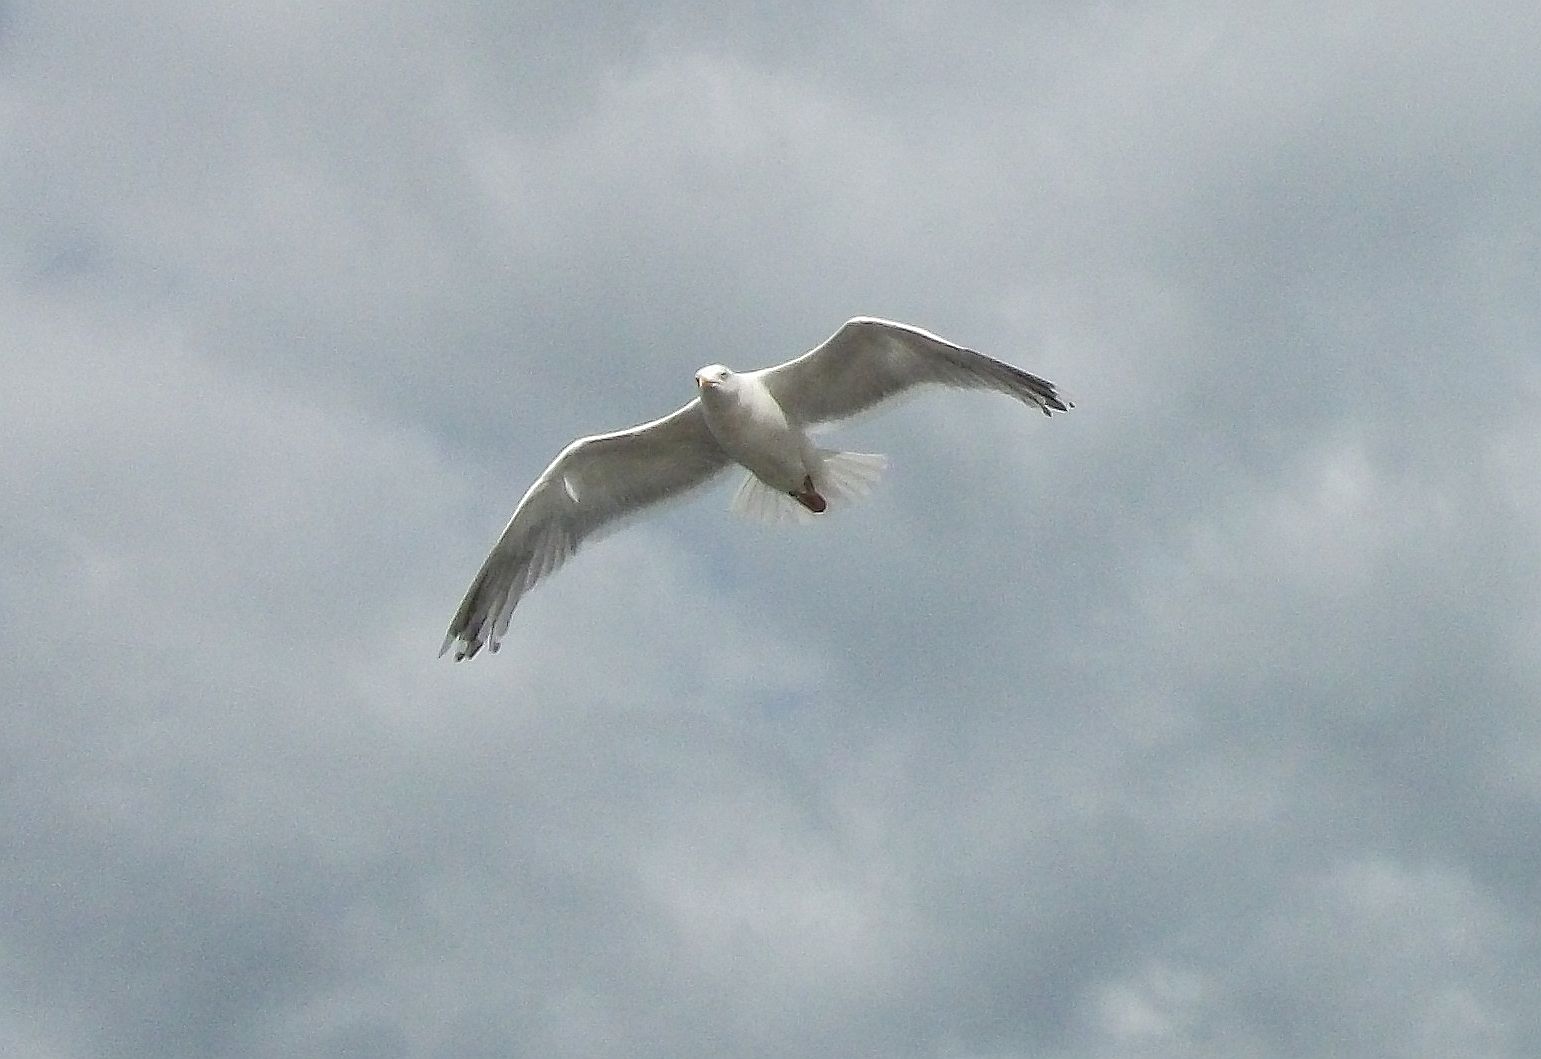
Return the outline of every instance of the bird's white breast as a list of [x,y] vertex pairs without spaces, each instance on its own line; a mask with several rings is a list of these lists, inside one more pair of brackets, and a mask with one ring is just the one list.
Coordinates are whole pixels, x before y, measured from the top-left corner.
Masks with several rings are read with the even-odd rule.
[[798,489],[809,470],[808,456],[812,447],[804,432],[792,424],[763,383],[751,377],[736,374],[729,385],[705,388],[700,396],[707,425],[726,453],[770,485],[785,491]]

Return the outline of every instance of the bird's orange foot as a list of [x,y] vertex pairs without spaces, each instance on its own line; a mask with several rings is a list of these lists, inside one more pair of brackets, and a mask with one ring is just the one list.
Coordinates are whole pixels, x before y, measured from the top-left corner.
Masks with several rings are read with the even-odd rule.
[[805,476],[802,490],[788,493],[807,509],[815,513],[823,513],[827,508],[827,501],[815,490],[811,476]]

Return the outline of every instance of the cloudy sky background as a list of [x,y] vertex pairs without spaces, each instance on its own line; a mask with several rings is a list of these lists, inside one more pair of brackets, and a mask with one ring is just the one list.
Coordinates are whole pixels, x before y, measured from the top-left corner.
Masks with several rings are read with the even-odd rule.
[[[0,1053],[38,1057],[395,1056],[681,1057],[1520,1056],[1541,1054],[1541,309],[1541,99],[1533,3],[708,4],[21,2],[0,5],[0,488],[0,782]],[[725,484],[591,548],[523,603],[502,654],[455,667],[434,657],[451,611],[519,494],[570,438],[671,411],[705,362],[754,367],[800,353],[858,312],[908,320],[1053,378],[1080,407],[1051,421],[989,395],[935,394],[835,435],[895,461],[876,497],[809,530],[764,530],[730,518]]]

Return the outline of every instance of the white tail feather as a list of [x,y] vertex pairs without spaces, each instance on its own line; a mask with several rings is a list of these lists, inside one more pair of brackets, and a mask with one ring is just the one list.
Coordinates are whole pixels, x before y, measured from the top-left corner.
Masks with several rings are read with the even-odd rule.
[[[820,462],[813,476],[816,491],[828,501],[839,503],[852,503],[868,495],[889,463],[884,455],[819,449],[818,453]],[[795,523],[808,524],[817,516],[793,497],[765,483],[751,473],[746,475],[731,501],[730,508],[736,515],[767,524]]]
[[796,499],[765,483],[753,474],[749,472],[732,498],[730,509],[733,513],[749,520],[773,525],[791,522],[806,524],[813,520],[814,514],[801,505]]
[[820,465],[814,476],[816,489],[828,500],[850,503],[866,497],[880,479],[889,462],[886,455],[819,449]]

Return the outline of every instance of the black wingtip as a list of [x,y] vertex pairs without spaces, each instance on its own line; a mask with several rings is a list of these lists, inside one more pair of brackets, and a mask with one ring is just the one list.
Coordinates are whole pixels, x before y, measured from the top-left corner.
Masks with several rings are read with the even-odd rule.
[[1043,378],[1009,364],[1001,362],[990,362],[1003,367],[1018,386],[1016,394],[1021,399],[1031,399],[1047,417],[1056,411],[1065,412],[1074,407],[1073,403],[1060,397],[1054,384]]
[[1051,385],[1045,384],[1044,389],[1035,391],[1032,396],[1045,416],[1051,416],[1055,412],[1065,412],[1074,407],[1073,403],[1060,398]]

